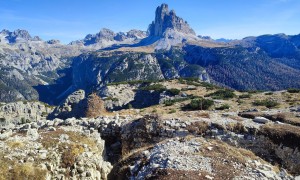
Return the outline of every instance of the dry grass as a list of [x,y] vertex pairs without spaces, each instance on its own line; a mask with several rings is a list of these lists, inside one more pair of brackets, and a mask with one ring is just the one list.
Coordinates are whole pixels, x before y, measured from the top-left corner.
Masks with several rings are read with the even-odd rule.
[[[255,154],[250,151],[241,148],[237,148],[229,145],[221,141],[215,140],[210,140],[209,143],[204,144],[204,148],[202,148],[202,154],[203,156],[212,158],[212,165],[215,170],[217,173],[217,179],[231,179],[237,176],[241,173],[235,166],[236,163],[241,164],[242,167],[245,167],[245,163],[246,164],[248,159],[253,159],[251,160],[259,159]],[[212,147],[213,149],[212,151],[208,150],[208,146]]]
[[[209,157],[218,158],[216,159],[221,158],[240,163],[244,164],[246,163],[248,159],[253,159],[251,160],[259,159],[254,153],[248,150],[241,148],[237,148],[229,145],[221,141],[217,140],[210,140],[209,143],[204,144],[204,146],[203,150],[205,151],[205,156]],[[206,146],[210,146],[214,148],[212,149],[214,150],[210,151],[206,148],[205,149]]]
[[246,118],[254,119],[254,118],[259,116],[264,117],[273,121],[277,121],[293,125],[298,126],[300,126],[300,118],[294,117],[296,116],[292,113],[286,112],[284,113],[268,114],[260,112],[245,112],[243,113],[239,113],[239,116]]
[[274,143],[278,145],[282,144],[285,146],[293,148],[297,148],[300,149],[300,127],[284,124],[269,124],[262,126],[259,131],[259,133],[267,137]]
[[22,180],[26,179],[31,180],[37,180],[37,179],[41,180],[45,179],[47,174],[47,170],[42,169],[33,165],[34,164],[29,163],[25,163],[25,164],[16,165],[10,172],[12,179],[17,180]]
[[[91,150],[92,151],[96,151],[98,150],[96,141],[78,132],[69,131],[65,131],[61,129],[57,129],[56,131],[50,131],[42,132],[40,133],[43,138],[40,141],[45,149],[54,148],[58,147],[59,152],[61,152],[62,156],[61,163],[64,168],[71,167],[73,166],[76,160],[76,158],[84,152],[84,148],[83,146],[84,144],[88,146]],[[59,137],[63,134],[64,134],[68,135],[70,143],[60,143],[59,141]]]
[[58,145],[60,135],[65,134],[65,133],[66,132],[61,129],[57,129],[56,131],[40,131],[39,134],[41,135],[41,139],[40,137],[39,141],[43,146],[43,147],[47,149],[57,147]]
[[197,117],[208,118],[210,118],[210,116],[208,112],[198,112],[194,115]]
[[194,134],[201,135],[205,133],[209,128],[209,126],[207,122],[199,121],[195,122],[191,123],[192,124],[186,127],[188,128],[186,128],[189,132]]
[[278,121],[289,124],[297,126],[300,126],[300,118],[294,117],[296,116],[292,113],[284,112],[286,113],[279,113],[271,115],[266,114],[266,115],[263,116],[269,119],[274,121]]
[[243,133],[247,132],[247,130],[242,123],[238,122],[239,123],[227,123],[226,125],[226,129],[229,131],[242,134]]
[[0,153],[0,180],[34,180],[38,179],[39,180],[43,180],[45,179],[47,174],[47,170],[42,169],[30,163],[19,164],[17,161],[9,160],[10,159],[5,159],[3,154]]
[[97,150],[96,144],[95,140],[84,135],[78,132],[70,131],[65,131],[61,129],[57,129],[56,131],[48,131],[40,132],[40,134],[42,137],[40,140],[44,148],[48,149],[57,147],[59,144],[59,137],[63,134],[65,134],[69,136],[69,140],[72,142],[79,144],[85,144],[89,146],[93,151]]
[[62,167],[66,168],[74,166],[75,162],[77,157],[84,152],[84,148],[83,146],[79,144],[73,144],[75,143],[70,144],[64,143],[59,146],[59,151],[63,152],[62,153]]
[[89,95],[87,99],[87,108],[85,113],[86,115],[86,117],[93,117],[93,118],[97,117],[101,115],[103,115],[107,112],[104,106],[104,102],[103,101],[97,94],[93,93],[94,94]]
[[18,141],[16,141],[10,140],[5,143],[12,149],[23,148],[25,146],[24,142]]
[[88,146],[92,151],[96,151],[98,150],[97,148],[96,141],[84,135],[77,132],[69,131],[65,131],[64,134],[67,134],[71,143],[63,143],[59,144],[59,151],[62,152],[62,166],[65,167],[65,168],[74,166],[76,159],[79,156],[85,151],[83,146],[84,144]]
[[81,145],[85,144],[90,148],[91,148],[92,151],[96,151],[97,149],[97,145],[95,140],[91,138],[77,132],[71,131],[65,131],[65,135],[66,133],[69,137],[69,140],[78,144],[83,144]]

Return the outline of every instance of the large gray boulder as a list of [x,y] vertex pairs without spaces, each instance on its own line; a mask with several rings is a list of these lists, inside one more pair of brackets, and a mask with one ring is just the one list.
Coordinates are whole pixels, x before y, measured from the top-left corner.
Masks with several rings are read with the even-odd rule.
[[55,118],[66,119],[72,117],[82,117],[82,116],[84,112],[84,106],[83,101],[85,98],[85,91],[83,90],[77,90],[71,94],[58,106],[57,106],[53,112],[49,117],[51,119]]

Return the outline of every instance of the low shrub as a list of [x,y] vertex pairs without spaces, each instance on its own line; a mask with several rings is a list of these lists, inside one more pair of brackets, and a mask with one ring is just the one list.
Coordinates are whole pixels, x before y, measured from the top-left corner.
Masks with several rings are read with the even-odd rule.
[[114,102],[119,101],[119,99],[118,98],[110,97],[112,96],[105,98],[104,101],[106,101],[110,100]]
[[222,110],[229,109],[231,107],[227,104],[224,104],[219,107],[214,108],[217,110]]
[[243,94],[239,96],[240,99],[244,99],[252,97],[251,96],[251,94]]
[[191,100],[191,101],[186,107],[187,109],[196,110],[205,110],[209,109],[213,104],[214,106],[214,102],[212,100],[201,98],[197,99],[195,99]]
[[234,94],[234,91],[227,89],[222,89],[218,90],[214,92],[207,95],[205,96],[209,96],[213,98],[214,99],[228,99],[233,98],[237,95]]
[[129,103],[127,106],[128,109],[132,109],[133,108],[132,104]]
[[46,112],[42,112],[41,116],[43,117],[47,117],[48,115],[48,113]]
[[171,109],[169,113],[170,114],[175,113],[177,111],[175,109]]
[[263,90],[248,90],[243,92],[249,92],[247,93],[254,94],[264,92]]
[[255,100],[253,103],[254,106],[266,106],[264,107],[270,108],[275,107],[279,105],[279,103],[273,100],[270,100],[267,99],[263,100]]
[[240,99],[239,99],[236,101],[239,105],[244,103],[245,102]]
[[26,122],[25,118],[23,116],[21,119],[21,123],[20,121],[21,124],[25,124]]
[[166,87],[162,86],[164,85],[158,84],[152,84],[154,85],[144,86],[146,87],[141,87],[140,90],[147,91],[151,91],[151,90],[159,92],[162,92],[167,90]]
[[187,100],[190,98],[186,97],[188,98],[183,98],[171,99],[164,101],[165,106],[172,106],[173,105],[177,102],[182,102]]
[[173,96],[178,95],[180,92],[180,90],[175,88],[170,88],[172,89],[168,89],[167,92],[168,93]]
[[164,102],[165,106],[170,106],[174,105],[175,102],[172,100],[167,100],[165,101]]
[[5,123],[6,122],[6,118],[0,118],[0,123]]
[[219,87],[210,83],[206,82],[200,82],[201,86],[206,87],[207,90],[211,90],[219,88]]
[[300,89],[294,88],[291,88],[287,89],[287,92],[292,93],[299,93],[300,91]]

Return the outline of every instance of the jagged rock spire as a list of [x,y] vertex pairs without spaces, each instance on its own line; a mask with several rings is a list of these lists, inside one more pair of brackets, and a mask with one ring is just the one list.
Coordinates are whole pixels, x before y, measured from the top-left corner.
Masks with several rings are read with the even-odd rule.
[[150,36],[157,36],[162,37],[164,33],[168,28],[173,29],[179,32],[181,32],[187,34],[191,34],[195,35],[195,33],[193,29],[188,25],[188,23],[181,18],[177,16],[174,10],[169,11],[168,6],[167,4],[161,4],[163,5],[157,7],[155,14],[155,19],[149,26],[148,32]]

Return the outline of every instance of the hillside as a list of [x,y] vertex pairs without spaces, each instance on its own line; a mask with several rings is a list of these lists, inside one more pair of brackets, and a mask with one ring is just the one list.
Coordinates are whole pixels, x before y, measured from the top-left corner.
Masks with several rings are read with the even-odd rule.
[[[241,179],[246,177],[257,179],[292,179],[300,175],[299,166],[299,145],[300,107],[299,90],[291,88],[287,91],[263,92],[256,91],[242,92],[225,89],[191,79],[185,79],[150,82],[134,81],[128,84],[120,83],[110,84],[106,92],[111,95],[103,99],[105,107],[109,108],[113,102],[116,106],[128,98],[124,97],[131,91],[137,94],[141,91],[158,94],[156,103],[143,107],[135,107],[134,101],[126,105],[125,109],[113,112],[95,111],[95,107],[101,107],[103,102],[93,95],[88,97],[93,116],[88,118],[82,117],[78,119],[71,116],[64,119],[46,120],[45,114],[24,121],[14,122],[7,118],[2,117],[0,140],[2,150],[1,163],[2,172],[6,172],[0,177],[6,178],[11,176],[18,177],[21,170],[26,169],[24,176],[33,178],[42,177],[75,177],[81,179],[85,178],[118,179],[145,179],[149,178],[162,179]],[[73,112],[86,100],[81,91],[73,94],[59,107],[60,113]],[[13,103],[3,104],[0,111],[7,111],[7,107],[13,107]],[[24,107],[33,105],[30,103],[24,103]],[[24,162],[16,164],[16,159]],[[71,147],[71,151],[67,151],[67,147]],[[13,169],[7,172],[9,166]],[[35,151],[34,146],[40,147]],[[27,117],[26,113],[21,116]]]

